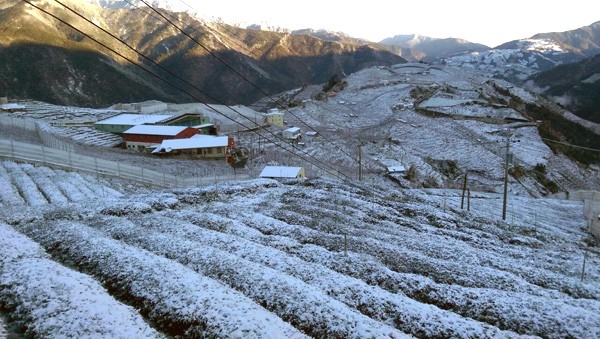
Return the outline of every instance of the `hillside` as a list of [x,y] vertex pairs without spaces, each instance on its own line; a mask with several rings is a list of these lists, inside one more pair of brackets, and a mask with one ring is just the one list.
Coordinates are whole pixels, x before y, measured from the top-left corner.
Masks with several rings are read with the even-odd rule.
[[[177,78],[182,78],[199,88],[214,99],[229,103],[247,103],[271,93],[307,84],[324,82],[334,74],[351,73],[366,67],[404,62],[402,58],[381,48],[361,44],[329,42],[311,36],[242,29],[224,24],[203,21],[183,12],[178,13],[164,12],[165,17],[176,22],[193,40],[183,34],[146,7],[127,9],[110,9],[83,2],[65,0],[65,4],[95,22],[176,75],[170,74],[154,66],[115,40],[56,3],[48,2],[41,4],[42,8],[90,34],[104,44],[131,60],[145,64],[154,72],[203,101],[215,102]],[[190,102],[191,98],[131,65],[126,61],[70,28],[22,1],[10,0],[0,8],[0,59],[0,89],[4,96],[42,100],[53,103],[86,106],[108,106],[116,102],[155,99],[179,102]],[[243,82],[229,67],[253,83]],[[23,69],[23,64],[36,66]],[[228,66],[218,62],[215,58],[224,61]]]
[[533,90],[564,106],[582,118],[593,122],[600,123],[600,87],[600,54],[577,63],[562,65],[550,70],[536,74],[525,84]]
[[[0,253],[0,306],[8,324],[18,320],[31,336],[105,335],[125,330],[135,336],[183,335],[187,336],[238,335],[251,338],[280,332],[284,336],[402,337],[406,334],[419,337],[515,337],[520,335],[594,337],[599,335],[598,269],[600,260],[593,252],[587,257],[585,282],[580,281],[585,221],[580,214],[581,203],[537,199],[535,211],[529,199],[513,198],[509,207],[514,220],[507,223],[488,218],[496,213],[501,195],[474,194],[470,214],[459,210],[460,192],[438,192],[381,192],[326,179],[283,184],[268,180],[256,180],[230,185],[159,192],[64,205],[51,205],[19,210],[8,206],[0,211],[0,241],[5,250]],[[50,271],[55,278],[43,285],[35,283]],[[93,310],[86,307],[88,300],[100,299]],[[72,296],[63,292],[68,289],[82,291]],[[53,302],[44,303],[36,295]],[[56,312],[60,306],[69,311]]]
[[550,39],[558,43],[568,49],[576,52],[588,57],[590,57],[600,53],[600,20],[590,25],[573,30],[562,32],[541,33],[533,36],[532,39]]
[[[597,152],[567,147],[543,139],[556,140],[599,150],[600,125],[580,119],[569,112],[506,81],[490,78],[466,67],[445,66],[410,63],[386,67],[377,67],[355,73],[342,80],[345,86],[323,94],[323,87],[312,86],[282,95],[280,102],[303,103],[287,109],[288,126],[297,126],[308,132],[313,127],[323,138],[305,137],[301,153],[310,154],[326,164],[331,164],[353,178],[357,177],[358,146],[362,145],[362,162],[366,180],[395,180],[401,187],[462,187],[464,175],[468,171],[468,179],[480,190],[502,193],[505,156],[508,139],[510,152],[514,154],[514,162],[511,166],[519,169],[515,176],[509,176],[509,192],[536,196],[577,189],[600,189],[599,156]],[[257,164],[265,164],[275,159],[289,166],[303,161],[296,158],[278,158],[271,154],[277,149],[269,148],[269,156],[257,159]],[[387,166],[402,165],[407,168],[414,167],[414,175],[388,174]],[[309,173],[321,171],[308,165]],[[543,174],[537,173],[536,167],[545,169]],[[248,137],[240,142],[253,143]]]

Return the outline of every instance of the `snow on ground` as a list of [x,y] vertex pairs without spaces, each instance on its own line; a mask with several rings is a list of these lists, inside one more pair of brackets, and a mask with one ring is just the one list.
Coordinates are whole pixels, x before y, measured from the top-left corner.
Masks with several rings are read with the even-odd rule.
[[96,281],[85,275],[65,267],[51,260],[40,246],[4,223],[0,223],[0,246],[3,250],[0,254],[0,307],[11,312],[11,317],[22,323],[29,337],[160,337],[158,333],[150,327],[134,309],[118,302]]
[[[355,179],[360,144],[365,182],[345,183],[322,178],[301,183],[260,180],[155,192],[76,173],[5,161],[0,166],[0,227],[6,247],[28,251],[26,256],[13,255],[0,269],[0,277],[11,284],[0,284],[0,296],[14,305],[10,315],[30,328],[45,328],[46,321],[71,322],[64,312],[46,313],[45,305],[20,292],[23,286],[45,295],[50,305],[78,304],[65,293],[64,283],[71,282],[76,290],[102,290],[79,298],[112,298],[147,317],[151,326],[162,334],[237,337],[405,337],[515,337],[522,335],[549,337],[600,337],[600,263],[598,247],[590,247],[583,270],[586,236],[581,203],[529,198],[541,195],[540,183],[509,177],[508,218],[502,222],[502,183],[507,138],[517,166],[546,165],[547,175],[563,188],[600,186],[592,173],[553,153],[543,142],[535,126],[521,123],[493,124],[478,118],[511,115],[491,79],[467,69],[442,65],[407,64],[367,69],[347,77],[348,87],[322,102],[307,96],[305,103],[285,114],[288,125],[302,128],[304,145],[277,144],[319,162],[319,168],[268,141],[283,129],[272,127],[261,130],[262,139],[250,133],[236,133],[236,142],[253,150],[245,172],[258,174],[266,164],[305,166],[309,179],[337,172]],[[206,176],[233,170],[225,163],[155,158],[125,151],[77,145],[77,152],[179,174]],[[402,190],[385,176],[387,162],[417,168],[417,179],[458,188],[467,170],[470,193],[469,209],[461,209],[462,192],[454,190]],[[88,111],[37,103],[36,114],[52,116],[55,123],[98,114],[111,114],[111,110]],[[428,109],[448,109],[448,115],[463,115],[463,119],[428,116],[414,106],[431,95],[444,99]],[[535,99],[527,93],[505,82],[496,83],[526,101]],[[70,324],[69,330],[84,331],[97,317],[84,316],[85,321]],[[36,284],[46,269],[53,285]],[[318,85],[297,92],[298,97],[320,91]],[[413,186],[409,179],[399,178],[400,185]],[[319,133],[313,136],[305,135],[311,126]],[[246,116],[253,119],[254,111],[244,110]],[[197,108],[195,103],[178,109]],[[44,317],[30,317],[36,311]]]
[[374,337],[411,335],[421,337],[514,337],[525,335],[548,337],[598,337],[600,333],[600,288],[596,282],[600,277],[600,260],[597,248],[589,249],[583,282],[581,276],[586,222],[580,203],[512,196],[508,203],[508,222],[500,221],[501,194],[472,192],[469,212],[460,209],[460,192],[451,190],[414,190],[386,192],[325,179],[283,183],[261,179],[212,187],[181,189],[78,204],[67,207],[46,205],[10,214],[3,211],[0,217],[41,245],[52,257],[102,281],[111,295],[146,314],[158,330],[168,334],[196,333],[201,327],[213,334],[226,334],[243,324],[245,338],[280,332],[295,338],[303,333],[312,336]]

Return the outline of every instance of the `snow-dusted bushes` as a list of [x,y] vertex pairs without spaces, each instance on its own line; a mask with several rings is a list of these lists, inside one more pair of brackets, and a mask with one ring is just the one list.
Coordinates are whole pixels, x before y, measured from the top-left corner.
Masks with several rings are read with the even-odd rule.
[[[119,239],[177,261],[203,274],[223,282],[238,290],[303,331],[312,336],[321,337],[352,337],[356,338],[375,337],[402,337],[401,333],[385,325],[363,315],[326,295],[323,291],[285,273],[253,262],[207,245],[141,228],[127,220],[119,219],[105,219],[101,220],[90,220],[90,223]],[[162,222],[167,227],[175,221],[163,218]],[[142,223],[154,223],[154,218],[142,219]]]
[[17,188],[28,205],[34,206],[38,206],[43,205],[48,203],[47,199],[45,198],[37,188],[37,186],[31,179],[31,178],[22,171],[18,164],[9,161],[3,163],[13,182]]
[[143,337],[160,337],[158,333],[147,324],[135,310],[116,301],[96,281],[85,275],[67,268],[51,260],[39,245],[5,224],[0,224],[0,298],[0,307],[10,311],[13,319],[22,325],[28,336],[37,337],[75,337],[82,338],[103,337],[120,338]]
[[[391,292],[401,292],[417,300],[451,310],[464,316],[492,324],[501,328],[525,334],[549,336],[557,333],[567,336],[572,335],[585,337],[598,334],[600,329],[592,325],[600,319],[593,310],[600,310],[600,302],[592,300],[587,301],[576,299],[562,293],[532,285],[509,274],[503,276],[510,279],[501,284],[502,280],[494,280],[494,271],[484,267],[470,274],[457,266],[453,269],[443,269],[435,259],[423,256],[417,261],[408,261],[417,253],[398,252],[398,248],[385,243],[358,237],[349,238],[351,252],[362,254],[350,256],[357,259],[350,261],[340,256],[343,241],[342,237],[287,224],[278,220],[256,216],[248,224],[268,234],[261,240],[266,244],[280,248],[305,260],[323,264],[341,273],[361,279],[371,284],[377,285]],[[459,276],[462,282],[467,282],[471,285],[452,284],[436,281],[437,275],[446,272],[448,276]],[[405,268],[407,262],[418,265],[415,274]],[[496,287],[476,287],[483,284],[483,278],[490,280],[484,284]],[[254,241],[262,242],[255,234],[251,233]],[[282,237],[289,238],[290,242],[286,243],[282,241]],[[362,262],[361,258],[365,258],[364,253],[369,260]]]
[[91,273],[101,279],[111,293],[133,305],[138,308],[166,332],[172,335],[222,337],[300,337],[304,336],[288,324],[235,291],[227,288],[215,281],[200,275],[172,261],[105,237],[100,233],[78,223],[53,221],[45,224],[30,224],[21,228],[29,235],[62,260],[73,262],[81,269]]
[[54,182],[47,176],[45,171],[40,170],[40,169],[28,164],[23,164],[21,167],[33,181],[34,181],[38,188],[49,201],[51,203],[67,203],[68,199],[64,195],[58,188]]
[[20,196],[17,189],[14,186],[7,171],[2,165],[7,162],[2,162],[0,165],[0,201],[2,204],[11,206],[24,204],[23,200]]
[[[173,243],[179,243],[191,240],[196,247],[204,250],[216,248],[239,257],[271,268],[283,274],[292,276],[323,291],[328,295],[372,318],[393,325],[404,332],[423,337],[468,337],[499,336],[503,333],[492,326],[461,317],[453,313],[441,310],[431,305],[423,304],[406,297],[397,290],[392,293],[382,289],[365,284],[362,280],[349,277],[331,270],[318,263],[310,263],[271,247],[258,244],[239,237],[217,232],[193,225],[186,221],[191,218],[203,225],[209,224],[213,227],[220,222],[219,217],[206,213],[197,213],[195,219],[190,212],[176,220],[177,213],[170,213],[172,218],[164,218],[160,216],[142,217],[134,223],[142,225],[144,230],[140,231],[131,226],[126,230],[122,230],[126,221],[116,219],[99,222],[94,221],[93,224],[107,229],[123,238],[132,239],[132,233],[151,235],[153,230],[172,235]],[[242,226],[237,222],[230,228],[240,231]],[[155,243],[148,238],[148,242]]]

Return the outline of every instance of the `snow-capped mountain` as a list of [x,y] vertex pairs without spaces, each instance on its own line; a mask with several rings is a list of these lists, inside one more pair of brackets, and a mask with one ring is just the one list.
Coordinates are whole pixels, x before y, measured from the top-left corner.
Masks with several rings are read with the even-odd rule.
[[593,24],[572,31],[537,34],[530,38],[511,41],[486,51],[466,53],[461,55],[445,58],[442,62],[453,65],[462,65],[483,71],[490,75],[507,79],[517,82],[522,82],[534,74],[548,70],[560,65],[579,61],[587,57],[593,56],[600,52],[600,21]]
[[442,63],[473,68],[482,71],[491,76],[503,78],[520,83],[524,81],[533,74],[550,69],[563,63],[575,61],[577,57],[574,53],[564,50],[560,45],[553,41],[548,39],[525,39],[508,43],[489,50],[467,53],[442,59]]
[[411,53],[412,58],[409,57],[410,60],[417,60],[432,61],[462,53],[469,52],[480,52],[488,50],[489,47],[481,44],[473,43],[462,39],[450,38],[441,39],[418,35],[419,34],[412,34],[408,35],[397,35],[393,37],[382,40],[380,44],[399,47],[404,49],[408,49]]

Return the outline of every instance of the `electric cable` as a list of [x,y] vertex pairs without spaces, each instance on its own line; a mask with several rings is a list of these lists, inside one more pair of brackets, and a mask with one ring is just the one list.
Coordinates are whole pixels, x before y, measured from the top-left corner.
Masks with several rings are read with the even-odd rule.
[[[262,127],[254,121],[228,105],[213,97],[196,86],[187,81],[146,56],[121,39],[105,29],[101,27],[76,11],[65,5],[58,0],[54,0],[59,4],[92,25],[118,41],[145,59],[166,72],[198,91],[212,100],[230,109],[249,121],[253,123],[258,127]],[[292,145],[291,147],[314,159],[320,163],[337,171],[335,168],[314,157]],[[203,104],[219,114],[224,115],[220,112],[219,112],[213,107],[205,103]],[[271,131],[267,130],[265,131],[280,140],[283,140]],[[249,130],[250,128],[238,122],[235,122]],[[251,131],[262,137],[264,136],[257,131]],[[272,142],[273,141],[264,137],[267,141]],[[197,98],[193,97],[197,101],[201,101]],[[296,153],[292,152],[290,153],[297,155]],[[285,150],[288,149],[281,147]]]
[[[101,42],[67,22],[66,20],[62,19],[50,12],[34,4],[28,0],[20,0],[52,17],[71,28],[85,36],[103,47],[119,56],[130,63],[148,73],[154,77],[164,82],[195,100],[199,100],[194,95],[185,90],[166,79],[146,68]],[[279,147],[312,164],[323,171],[341,179],[339,175],[345,176],[348,181],[350,178],[342,174],[334,168],[332,172],[319,166],[314,162],[305,158],[282,146],[275,143]],[[220,112],[210,105],[204,104],[210,109],[230,120],[246,128],[250,128]],[[322,162],[312,156],[308,156],[318,162]],[[147,60],[152,61],[143,55],[143,54],[136,51],[141,56],[147,58]],[[274,142],[264,136],[263,136],[263,137],[270,142]],[[64,6],[63,4],[56,0],[55,1]],[[204,94],[200,89],[196,89],[200,92]],[[239,115],[244,115],[236,111]],[[234,111],[232,108],[228,107]]]
[[[138,0],[143,3],[149,8],[160,16],[177,30],[186,36],[195,43],[203,49],[218,61],[223,64],[227,68],[243,79],[244,81],[248,83],[266,97],[270,98],[273,102],[277,101],[257,85],[235,69],[212,51],[201,43],[196,39],[186,32],[171,20],[158,10],[150,5],[146,0]],[[290,113],[295,118],[313,131],[319,134],[316,130],[290,111],[286,109],[286,112]],[[338,148],[344,154],[354,160],[354,158],[349,154],[342,149]],[[325,136],[321,135],[324,139],[334,145],[332,141],[328,140]]]

